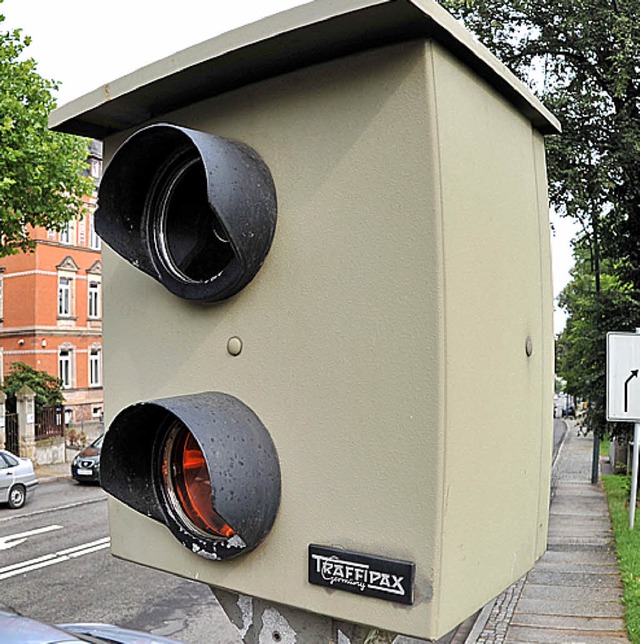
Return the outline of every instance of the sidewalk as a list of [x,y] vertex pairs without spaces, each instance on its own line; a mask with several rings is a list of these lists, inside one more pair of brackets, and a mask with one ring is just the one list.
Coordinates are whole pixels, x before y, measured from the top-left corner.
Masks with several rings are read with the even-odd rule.
[[70,463],[65,463],[41,465],[35,464],[34,468],[36,476],[40,483],[56,480],[63,478],[71,478],[71,464]]
[[488,615],[481,632],[466,641],[481,644],[526,643],[583,644],[628,642],[623,620],[622,587],[613,541],[606,497],[601,484],[591,485],[592,437],[577,437],[572,423],[557,458],[552,477],[552,496],[547,551],[528,574],[509,588],[482,612]]
[[[61,463],[47,464],[41,465],[34,463],[35,472],[37,477],[41,483],[51,481],[58,480],[62,478],[71,478],[71,463],[76,455],[81,451],[82,447],[72,448],[67,446],[66,451],[66,463]],[[100,435],[94,432],[89,432],[86,442],[87,446]]]

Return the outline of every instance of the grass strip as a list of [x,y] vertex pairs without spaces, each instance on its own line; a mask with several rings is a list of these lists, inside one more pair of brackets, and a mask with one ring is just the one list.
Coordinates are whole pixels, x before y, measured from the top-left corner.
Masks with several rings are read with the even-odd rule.
[[625,621],[628,635],[631,642],[640,644],[640,513],[637,514],[634,531],[629,529],[629,518],[630,476],[610,475],[604,475],[603,479],[608,501],[622,581],[624,586]]

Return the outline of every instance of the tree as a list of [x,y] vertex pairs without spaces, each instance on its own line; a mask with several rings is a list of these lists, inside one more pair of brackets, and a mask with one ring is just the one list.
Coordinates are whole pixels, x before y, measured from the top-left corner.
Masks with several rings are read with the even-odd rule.
[[626,435],[630,427],[629,423],[607,423],[605,411],[606,407],[606,333],[612,329],[625,330],[640,326],[640,309],[630,286],[623,283],[612,268],[608,260],[603,262],[600,277],[600,290],[596,291],[595,277],[592,272],[589,253],[584,249],[577,248],[575,253],[576,263],[572,273],[572,279],[559,296],[559,303],[569,315],[565,329],[559,335],[556,342],[556,371],[566,381],[565,392],[589,401],[587,416],[588,426],[601,436],[605,433],[612,435]]
[[547,148],[550,200],[558,213],[577,220],[583,229],[575,244],[578,255],[577,269],[560,302],[569,312],[567,327],[558,342],[558,368],[573,393],[591,401],[590,426],[599,434],[604,431],[605,332],[612,330],[632,330],[640,319],[638,302],[640,291],[640,86],[640,3],[635,0],[511,0],[441,0],[461,21],[535,92],[561,121],[563,134],[547,138]]
[[548,163],[551,202],[558,213],[572,217],[582,224],[584,243],[590,245],[596,266],[604,248],[609,257],[625,257],[629,261],[619,266],[636,290],[640,290],[640,246],[637,241],[640,230],[640,57],[640,3],[634,0],[554,0],[443,0],[442,4],[457,16],[508,66],[536,92],[561,121],[564,133],[547,139]]
[[64,404],[64,397],[62,393],[62,384],[60,380],[43,371],[38,370],[23,362],[14,362],[11,366],[11,370],[4,380],[3,390],[7,396],[6,406],[9,411],[16,411],[16,393],[25,385],[32,389],[36,395],[35,401],[36,409],[40,410],[43,406],[60,406]]
[[[43,78],[36,72],[36,61],[21,56],[31,40],[19,30],[0,32],[0,257],[33,249],[34,243],[29,236],[30,227],[41,226],[51,230],[59,230],[82,210],[82,196],[92,192],[92,184],[86,173],[88,141],[79,137],[53,132],[48,129],[48,115],[56,105],[51,92],[58,88],[55,82]],[[0,30],[5,17],[0,15]]]

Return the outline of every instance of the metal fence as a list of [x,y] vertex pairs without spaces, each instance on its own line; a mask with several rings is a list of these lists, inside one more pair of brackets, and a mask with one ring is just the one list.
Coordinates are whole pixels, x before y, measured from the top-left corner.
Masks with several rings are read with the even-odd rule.
[[6,449],[19,457],[19,443],[18,420],[18,413],[5,413],[5,423]]
[[[35,415],[34,430],[36,442],[56,437],[66,437],[71,445],[83,446],[92,441],[104,431],[104,426],[102,414],[102,404],[82,403],[73,407],[47,406],[38,410]],[[6,449],[19,456],[19,426],[17,413],[5,413],[5,441]]]
[[36,413],[35,428],[35,440],[38,441],[59,436],[64,436],[65,424],[65,416],[62,407],[47,406],[43,408]]

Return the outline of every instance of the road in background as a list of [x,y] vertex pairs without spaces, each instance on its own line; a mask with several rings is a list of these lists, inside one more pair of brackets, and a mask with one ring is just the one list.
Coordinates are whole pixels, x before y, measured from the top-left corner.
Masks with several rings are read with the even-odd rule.
[[0,507],[0,606],[48,623],[75,622],[106,622],[174,638],[187,644],[200,644],[214,641],[218,644],[239,644],[240,639],[207,586],[116,559],[110,555],[106,495],[98,486],[81,486],[70,480],[42,483],[25,507],[17,511]]
[[554,438],[553,453],[553,457],[555,457],[562,441],[567,430],[567,426],[564,420],[558,418],[554,418]]

